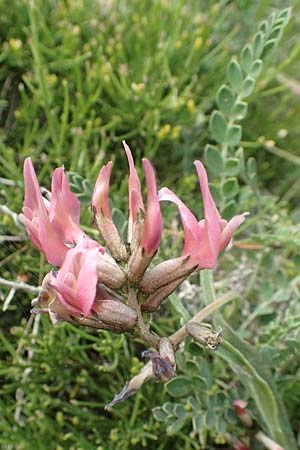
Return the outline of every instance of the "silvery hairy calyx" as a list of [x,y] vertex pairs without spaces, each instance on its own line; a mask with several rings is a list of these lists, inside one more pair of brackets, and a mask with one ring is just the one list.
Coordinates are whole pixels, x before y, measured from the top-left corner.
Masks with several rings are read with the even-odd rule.
[[[26,159],[24,165],[25,197],[23,211],[20,217],[34,246],[44,253],[47,260],[54,268],[44,277],[40,297],[33,301],[33,313],[47,312],[53,323],[64,321],[119,333],[130,333],[155,349],[143,352],[145,356],[151,359],[154,380],[167,380],[175,375],[174,342],[152,332],[148,323],[150,314],[158,309],[164,300],[191,274],[203,269],[215,268],[219,253],[228,245],[235,230],[245,220],[245,214],[235,216],[228,222],[221,218],[210,192],[205,168],[199,160],[194,162],[199,180],[203,203],[204,217],[200,222],[175,193],[165,187],[158,191],[155,172],[147,158],[142,159],[147,192],[146,205],[143,200],[141,182],[135,167],[131,150],[124,141],[124,147],[129,166],[128,195],[129,214],[126,243],[122,239],[110,213],[109,190],[112,161],[102,167],[96,182],[91,202],[92,211],[104,246],[89,237],[79,226],[80,202],[71,190],[63,167],[57,168],[53,173],[51,191],[43,195],[30,157]],[[153,260],[161,243],[163,232],[161,207],[165,201],[174,203],[178,208],[184,232],[184,244],[182,254],[171,259],[154,264]],[[201,341],[201,335],[204,341],[208,331],[194,330],[192,334]]]

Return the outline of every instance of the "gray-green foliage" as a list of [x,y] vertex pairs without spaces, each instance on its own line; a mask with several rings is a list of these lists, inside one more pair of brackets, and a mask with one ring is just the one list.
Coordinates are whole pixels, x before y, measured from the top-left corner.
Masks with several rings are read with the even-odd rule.
[[189,345],[186,345],[184,351],[180,351],[177,356],[177,364],[181,374],[176,378],[168,382],[166,386],[166,390],[170,397],[169,401],[165,402],[162,406],[154,408],[153,413],[155,418],[166,425],[168,433],[172,435],[182,429],[186,432],[191,430],[197,438],[195,442],[195,449],[200,444],[202,449],[207,447],[208,439],[212,439],[216,444],[221,444],[226,442],[226,433],[230,430],[232,426],[237,424],[237,420],[232,409],[232,401],[239,395],[237,390],[227,390],[219,385],[218,372],[218,364],[212,365],[208,363],[205,357],[205,351],[190,341]]
[[264,60],[278,43],[284,30],[290,19],[291,10],[288,8],[276,14],[272,13],[269,18],[261,23],[251,42],[246,44],[241,51],[239,60],[232,59],[227,67],[227,76],[228,84],[223,84],[219,89],[216,96],[218,110],[213,111],[210,120],[210,129],[212,137],[217,143],[217,145],[206,144],[204,155],[207,166],[211,171],[220,177],[219,194],[217,198],[220,207],[225,217],[231,216],[236,210],[235,198],[239,192],[239,187],[237,179],[238,174],[255,190],[255,172],[254,161],[250,159],[245,165],[242,147],[239,147],[242,137],[242,126],[238,123],[245,118],[247,114],[248,105],[245,100],[252,94],[258,77],[261,73]]

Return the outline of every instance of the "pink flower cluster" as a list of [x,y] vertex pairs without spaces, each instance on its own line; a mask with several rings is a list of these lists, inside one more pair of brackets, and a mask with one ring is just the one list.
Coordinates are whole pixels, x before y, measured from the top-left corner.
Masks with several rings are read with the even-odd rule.
[[[42,251],[50,264],[59,267],[46,276],[43,285],[43,293],[39,299],[39,306],[48,311],[53,320],[66,320],[120,332],[132,329],[137,322],[137,314],[126,302],[127,290],[135,288],[142,311],[153,312],[169,294],[192,272],[207,268],[214,268],[219,254],[228,244],[234,231],[245,220],[245,214],[236,216],[228,222],[221,218],[210,192],[205,168],[200,161],[195,161],[196,168],[203,199],[204,219],[198,221],[191,211],[171,190],[164,188],[158,191],[154,169],[149,161],[144,157],[143,162],[147,191],[147,201],[145,207],[142,194],[141,184],[130,149],[124,141],[124,147],[129,165],[129,178],[128,187],[129,209],[127,241],[123,242],[115,225],[111,214],[109,200],[109,189],[112,161],[102,167],[95,185],[92,201],[92,210],[105,247],[92,240],[79,226],[80,204],[75,194],[71,192],[68,181],[63,168],[56,169],[52,177],[52,187],[48,199],[43,196],[30,158],[26,159],[24,165],[25,195],[23,211],[20,217],[34,246]],[[163,231],[160,205],[164,200],[177,204],[184,231],[184,249],[179,257],[162,262],[153,268],[149,266],[160,245]],[[125,298],[124,302],[120,301],[120,297]]]

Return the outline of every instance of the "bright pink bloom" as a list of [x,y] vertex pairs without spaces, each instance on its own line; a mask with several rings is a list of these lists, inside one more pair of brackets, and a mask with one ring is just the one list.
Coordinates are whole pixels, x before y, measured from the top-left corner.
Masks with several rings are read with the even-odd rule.
[[184,230],[184,235],[185,241],[182,256],[189,256],[189,266],[196,266],[198,270],[203,269],[210,269],[215,267],[218,255],[229,243],[233,233],[245,219],[245,214],[236,216],[228,222],[221,218],[209,189],[207,175],[203,164],[199,161],[195,161],[195,164],[199,180],[203,199],[204,215],[204,219],[198,222],[195,216],[183,202],[170,190],[166,188],[161,189],[159,193],[159,201],[170,201],[176,204],[179,210]]
[[76,196],[70,190],[69,184],[63,168],[57,168],[52,177],[52,189],[50,203],[42,197],[39,184],[32,164],[31,157],[25,159],[24,166],[25,198],[24,203],[23,214],[20,214],[20,220],[24,223],[32,243],[40,250],[44,253],[49,263],[53,265],[61,266],[64,260],[69,247],[73,245],[80,240],[85,235],[79,226],[80,207],[80,203]]
[[141,244],[147,256],[153,255],[157,250],[160,244],[162,233],[162,218],[159,204],[155,172],[150,162],[145,157],[143,160],[143,165],[146,178],[147,194],[147,207],[145,212],[143,200],[142,198],[141,185],[137,172],[134,165],[134,162],[130,148],[124,141],[123,143],[129,165],[130,172],[129,177],[129,232],[128,231],[129,240],[131,243],[134,223],[138,220],[137,214],[140,209],[144,214],[144,224],[142,233]]
[[86,316],[90,313],[93,307],[97,290],[97,267],[98,263],[100,246],[94,241],[83,238],[74,248],[69,250],[63,264],[56,275],[52,274],[50,278],[50,286],[56,290],[58,299],[70,312],[76,316],[82,314]]

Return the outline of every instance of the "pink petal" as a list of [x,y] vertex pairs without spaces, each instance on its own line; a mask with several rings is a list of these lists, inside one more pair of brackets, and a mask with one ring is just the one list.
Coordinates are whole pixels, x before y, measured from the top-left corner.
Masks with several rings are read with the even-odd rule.
[[248,213],[243,213],[245,214],[238,215],[233,217],[226,225],[223,229],[221,235],[221,244],[220,251],[222,251],[229,243],[235,230],[243,223]]
[[130,173],[129,174],[129,181],[128,185],[129,189],[129,213],[133,223],[136,219],[136,215],[138,210],[140,209],[144,211],[144,207],[141,190],[141,183],[134,165],[134,162],[131,151],[128,145],[123,140],[123,144],[126,154],[128,160]]
[[82,251],[82,250],[86,250],[96,248],[103,254],[105,253],[105,248],[101,246],[98,242],[92,239],[87,236],[84,236],[77,244],[75,248],[76,249]]
[[43,215],[45,216],[40,219],[39,226],[39,236],[42,249],[45,255],[47,260],[51,265],[60,266],[62,265],[66,256],[68,249],[63,243],[57,234],[56,234],[51,225],[47,215]]
[[96,294],[97,282],[97,273],[98,255],[99,253],[97,248],[86,251],[85,259],[81,267],[78,279],[77,287],[79,307],[85,316],[88,315],[92,308],[95,298]]
[[214,268],[220,248],[220,232],[221,234],[220,222],[221,218],[210,192],[208,185],[207,175],[203,164],[199,161],[195,161],[194,164],[195,164],[200,184],[203,200],[205,223],[200,249],[195,249],[192,256],[194,261],[199,263],[198,268]]
[[19,218],[26,228],[29,238],[34,246],[38,249],[38,250],[43,251],[42,246],[40,242],[39,236],[39,232],[38,228],[35,224],[31,219],[27,218],[27,216],[23,214],[19,214]]
[[54,171],[52,178],[52,191],[50,203],[49,216],[50,221],[63,242],[70,242],[68,243],[76,242],[81,238],[84,233],[79,227],[80,209],[80,203],[75,194],[71,192],[67,178],[64,172],[63,168],[59,168]]
[[111,161],[106,165],[104,165],[101,169],[96,182],[92,198],[92,207],[94,211],[98,214],[102,211],[106,218],[111,219],[111,215],[108,195],[110,179],[112,167],[112,163]]
[[141,243],[145,251],[147,256],[149,256],[157,251],[160,244],[162,233],[162,218],[159,204],[156,180],[155,173],[153,168],[150,162],[144,157],[143,162],[144,170],[146,178],[147,192],[147,206],[143,231],[142,239]]
[[60,302],[72,313],[76,315],[77,315],[81,314],[81,310],[78,306],[77,296],[77,292],[72,289],[61,281],[53,277],[53,280],[51,277],[49,285],[53,288],[54,288],[57,294],[56,294]]
[[46,208],[44,204],[40,190],[40,188],[32,162],[30,157],[25,159],[23,172],[24,176],[24,181],[25,193],[24,206],[28,207],[31,211],[46,211]]
[[159,192],[159,201],[169,201],[175,203],[177,206],[181,217],[182,223],[184,230],[184,238],[185,242],[184,249],[182,255],[186,255],[191,253],[198,241],[202,238],[203,230],[203,226],[199,227],[197,220],[193,214],[189,209],[172,191],[167,188],[162,188]]
[[75,248],[68,251],[65,260],[56,277],[52,276],[50,284],[60,295],[59,298],[63,305],[72,312],[77,314],[82,313],[86,316],[90,313],[94,303],[96,295],[97,283],[97,268],[99,251],[99,247],[94,247],[88,248],[88,240],[83,239]]
[[[80,215],[80,202],[75,194],[71,192],[68,180],[64,172],[64,167],[56,168],[52,176],[52,187],[51,192],[52,190],[51,201],[53,196],[56,202],[63,201],[66,208],[70,214],[74,222],[79,223]],[[51,211],[49,212],[50,220],[52,219],[51,215]]]
[[67,286],[71,288],[69,289],[75,290],[77,286],[76,279],[74,275],[75,274],[70,273],[66,273],[63,279],[63,283]]

